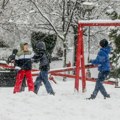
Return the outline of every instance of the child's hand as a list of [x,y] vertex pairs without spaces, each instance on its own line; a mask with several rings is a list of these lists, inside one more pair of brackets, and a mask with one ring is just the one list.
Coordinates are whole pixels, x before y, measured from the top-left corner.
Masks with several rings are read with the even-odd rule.
[[92,60],[89,60],[88,63],[92,63]]
[[21,70],[21,69],[18,65],[17,67],[16,65],[15,70]]

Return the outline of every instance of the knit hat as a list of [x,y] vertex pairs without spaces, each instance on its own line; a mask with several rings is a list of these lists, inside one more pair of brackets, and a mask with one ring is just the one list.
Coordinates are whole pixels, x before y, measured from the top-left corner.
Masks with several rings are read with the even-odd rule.
[[102,46],[103,48],[108,46],[108,41],[106,39],[102,39],[99,44],[100,44],[101,48]]

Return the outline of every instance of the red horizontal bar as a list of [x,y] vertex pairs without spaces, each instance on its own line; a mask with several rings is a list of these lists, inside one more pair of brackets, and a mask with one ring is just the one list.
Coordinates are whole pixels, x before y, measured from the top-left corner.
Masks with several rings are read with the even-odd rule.
[[59,73],[52,73],[51,75],[63,77],[73,78],[77,77],[74,75],[65,74]]
[[[67,68],[62,68],[54,70],[51,70],[49,73],[64,72],[71,71],[75,70],[76,67],[65,67]],[[0,63],[0,67],[12,69],[14,69],[14,67],[13,66],[5,65],[1,65]],[[96,68],[98,66],[90,65],[85,65],[86,70],[88,68]],[[37,69],[32,69],[32,72],[36,72],[40,70]],[[81,68],[80,67],[80,69],[81,69]]]
[[0,67],[11,69],[14,69],[14,67],[12,66],[1,64],[0,63]]
[[[49,73],[64,72],[71,71],[75,70],[76,67],[66,67],[68,68],[63,68],[55,70],[51,70]],[[85,67],[86,69],[91,68],[96,68],[98,66],[92,65],[85,65]],[[81,68],[80,67],[80,69],[81,69]]]
[[50,70],[50,73],[63,72],[71,71],[75,70],[75,67],[69,67],[71,68],[68,67],[66,68],[62,68],[54,70]]
[[[114,81],[104,81],[103,83],[105,84],[114,85],[117,83]],[[94,78],[86,78],[86,80],[92,82],[96,82],[96,79]]]
[[38,76],[38,74],[32,74],[33,78],[34,77]]
[[32,69],[33,72],[41,71],[37,69]]
[[120,26],[120,23],[79,23],[79,25],[83,27],[86,26]]
[[[56,76],[65,77],[71,78],[75,78],[75,75],[71,75],[58,73],[53,73],[52,75]],[[104,84],[115,85],[117,83],[114,81],[107,81],[103,82]],[[86,80],[92,82],[96,82],[96,79],[94,78],[86,78]],[[82,79],[80,76],[80,81]]]
[[[62,72],[74,70],[76,68],[65,68],[67,69],[55,70],[49,72],[51,75],[64,77],[75,78],[75,75],[71,75],[67,74],[55,73],[58,72]],[[107,81],[103,83],[108,84],[114,85],[116,83],[113,81]],[[86,78],[87,81],[95,82],[96,80],[93,78]],[[12,69],[15,67],[6,65],[0,65],[1,66],[7,68],[12,68]],[[97,66],[87,65],[86,64],[86,68],[93,68]],[[32,76],[37,76],[38,74],[39,73],[35,73],[35,75],[33,72]],[[31,70],[34,72],[35,71],[40,71],[36,69]],[[80,78],[81,80],[81,77]]]

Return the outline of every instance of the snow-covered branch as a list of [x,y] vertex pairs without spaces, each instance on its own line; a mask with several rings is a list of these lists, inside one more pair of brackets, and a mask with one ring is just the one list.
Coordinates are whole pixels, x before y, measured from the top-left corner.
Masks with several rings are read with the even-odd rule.
[[59,33],[54,26],[47,16],[45,14],[44,15],[42,11],[33,0],[28,0],[33,3],[33,4],[36,8],[42,17],[45,18],[45,19],[51,26],[57,35],[58,35],[61,40],[65,40],[64,39]]
[[77,2],[79,0],[75,0],[77,1],[74,3],[73,9],[70,16],[69,22],[67,26],[66,32],[65,33],[65,37],[67,35],[71,24],[74,13],[74,12],[76,8]]
[[4,9],[7,4],[8,4],[9,0],[3,0],[2,9]]

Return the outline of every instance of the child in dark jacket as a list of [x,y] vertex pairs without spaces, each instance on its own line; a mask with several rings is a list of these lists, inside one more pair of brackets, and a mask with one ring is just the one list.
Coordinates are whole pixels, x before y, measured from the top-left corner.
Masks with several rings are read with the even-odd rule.
[[[18,50],[19,49],[13,49],[12,53],[8,58],[8,62],[7,60],[8,64],[10,64],[14,66],[15,66],[15,60]],[[20,89],[21,92],[25,91],[26,84],[25,75],[22,83],[21,90]],[[16,75],[17,73],[19,71],[16,71]]]
[[97,56],[95,60],[90,60],[90,64],[91,63],[95,65],[98,65],[98,72],[99,70],[98,78],[96,82],[95,88],[93,92],[93,93],[90,98],[87,99],[95,99],[99,91],[101,92],[101,93],[104,97],[105,98],[110,98],[110,96],[105,89],[103,85],[103,81],[106,79],[110,72],[110,64],[109,55],[111,51],[111,47],[108,45],[108,41],[106,39],[102,39],[104,40],[101,40],[99,44],[100,44],[101,48],[100,51],[99,51]]
[[40,42],[36,45],[37,53],[34,57],[33,59],[36,61],[39,61],[40,63],[39,69],[40,67],[40,72],[37,78],[36,79],[36,80],[34,84],[34,88],[35,88],[34,92],[37,94],[39,90],[41,83],[42,81],[44,84],[48,94],[54,95],[55,94],[49,81],[48,80],[48,72],[50,68],[50,64],[49,66],[50,62],[49,59],[46,53],[46,47],[44,42]]
[[23,43],[20,45],[21,49],[17,54],[16,56],[15,63],[16,67],[15,68],[19,70],[17,74],[16,81],[14,88],[14,92],[13,90],[14,93],[20,92],[21,87],[23,80],[24,77],[26,77],[29,90],[30,91],[34,91],[34,85],[31,72],[32,67],[32,63],[31,58],[32,60],[33,55],[31,51],[29,51],[28,47],[28,43]]

